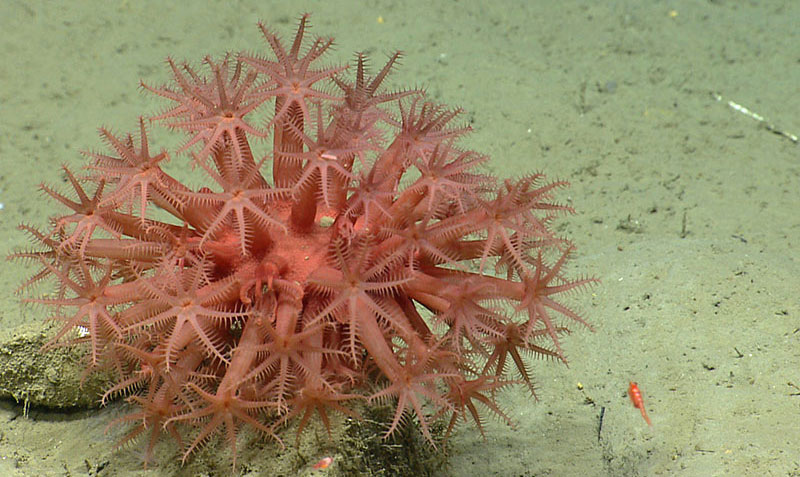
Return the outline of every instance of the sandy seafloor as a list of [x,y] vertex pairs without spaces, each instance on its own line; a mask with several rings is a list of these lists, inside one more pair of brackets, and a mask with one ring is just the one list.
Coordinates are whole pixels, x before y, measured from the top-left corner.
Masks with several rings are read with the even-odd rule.
[[[570,366],[542,361],[534,363],[539,401],[534,403],[522,387],[504,394],[503,403],[518,424],[515,430],[490,418],[485,442],[474,428],[464,426],[453,443],[449,476],[501,476],[800,475],[800,398],[790,383],[800,382],[800,148],[727,104],[730,100],[759,114],[787,133],[800,134],[800,14],[791,1],[462,1],[266,2],[262,1],[198,2],[47,2],[7,0],[0,9],[0,256],[26,245],[26,237],[14,229],[20,221],[44,226],[54,207],[37,192],[38,182],[61,183],[59,164],[81,165],[81,150],[100,148],[96,128],[102,124],[116,131],[131,131],[138,116],[155,113],[163,102],[138,92],[139,79],[158,84],[168,79],[165,56],[198,61],[206,54],[267,49],[255,24],[260,18],[289,36],[299,12],[313,11],[313,33],[336,36],[338,47],[330,62],[348,62],[355,50],[367,51],[381,66],[387,52],[402,48],[406,58],[391,80],[392,87],[425,86],[431,99],[463,107],[474,130],[465,145],[492,156],[491,170],[503,177],[539,170],[573,184],[560,197],[578,212],[561,220],[557,230],[579,246],[568,273],[598,276],[603,284],[569,301],[586,315],[597,331],[576,328],[564,341]],[[20,404],[0,405],[0,475],[84,475],[105,463],[96,475],[161,475],[158,470],[144,472],[129,451],[114,452],[103,430],[114,409],[63,414],[34,410],[25,418]],[[26,272],[22,263],[4,263],[0,269],[0,326],[9,331],[24,321],[40,321],[42,311],[21,306],[13,291]],[[639,382],[653,425],[650,429],[625,395],[629,379]]]

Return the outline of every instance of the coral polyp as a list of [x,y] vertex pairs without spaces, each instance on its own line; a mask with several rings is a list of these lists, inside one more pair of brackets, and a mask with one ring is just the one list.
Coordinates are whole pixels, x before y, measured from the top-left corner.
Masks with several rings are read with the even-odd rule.
[[[106,152],[89,152],[85,175],[64,168],[72,193],[42,185],[44,192],[69,211],[53,217],[48,231],[25,226],[38,248],[12,255],[39,266],[24,288],[55,281],[56,292],[28,300],[52,307],[60,327],[50,345],[86,346],[87,372],[110,371],[116,376],[102,400],[125,396],[134,410],[118,422],[131,426],[123,441],[146,435],[148,459],[161,436],[170,435],[184,445],[184,460],[219,432],[236,451],[237,432],[246,425],[279,442],[278,427],[297,419],[300,433],[315,414],[327,426],[332,411],[358,417],[353,402],[388,403],[395,407],[384,436],[391,435],[411,415],[429,440],[432,420],[444,417],[449,432],[461,420],[474,420],[481,431],[484,409],[511,422],[496,400],[498,390],[514,383],[534,388],[526,354],[565,360],[560,340],[570,322],[588,324],[558,297],[592,283],[593,278],[566,279],[563,269],[573,245],[552,233],[552,219],[572,210],[553,198],[564,182],[547,180],[539,173],[501,181],[484,170],[488,157],[458,145],[469,128],[455,123],[461,111],[431,102],[421,90],[384,91],[383,83],[401,56],[396,54],[372,77],[361,54],[352,67],[317,66],[333,41],[327,38],[307,39],[308,20],[304,15],[288,48],[269,28],[260,25],[272,56],[244,54],[205,58],[200,68],[168,59],[172,82],[144,88],[169,102],[151,121],[187,136],[177,152],[155,151],[148,135],[149,122],[140,118],[135,133],[120,135],[100,129]],[[184,160],[203,173],[208,183],[196,189],[180,182],[161,167],[169,160]]]

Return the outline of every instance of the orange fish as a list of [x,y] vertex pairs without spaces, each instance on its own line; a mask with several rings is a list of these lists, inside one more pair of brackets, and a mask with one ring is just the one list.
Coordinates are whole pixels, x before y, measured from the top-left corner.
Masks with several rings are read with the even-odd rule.
[[636,382],[629,382],[628,394],[633,405],[640,410],[643,417],[649,426],[653,426],[652,425],[651,421],[647,414],[645,407],[643,403],[642,395]]
[[333,457],[325,457],[321,459],[312,467],[314,470],[325,469],[329,467],[333,461]]

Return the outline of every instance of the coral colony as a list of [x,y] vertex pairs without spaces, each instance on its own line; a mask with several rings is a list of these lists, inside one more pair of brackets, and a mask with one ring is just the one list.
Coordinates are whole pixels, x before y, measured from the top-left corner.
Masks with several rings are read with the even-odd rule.
[[[429,441],[433,419],[443,419],[449,433],[459,421],[473,420],[481,432],[486,410],[511,423],[495,399],[500,388],[519,383],[534,391],[526,355],[565,360],[559,337],[568,330],[559,321],[587,323],[557,298],[595,281],[589,278],[567,280],[562,270],[573,245],[550,230],[551,219],[572,209],[554,202],[551,195],[566,182],[547,182],[540,173],[500,181],[481,170],[489,158],[456,144],[469,128],[453,124],[460,111],[433,103],[419,90],[385,92],[380,87],[401,56],[396,52],[374,77],[369,75],[365,55],[357,54],[354,67],[321,67],[318,60],[332,46],[332,38],[306,40],[307,16],[303,16],[289,48],[269,28],[259,25],[272,54],[206,57],[201,68],[167,59],[173,79],[169,85],[142,87],[170,102],[167,109],[150,119],[189,137],[176,155],[185,156],[206,176],[207,185],[194,190],[161,169],[171,154],[152,150],[143,118],[134,134],[118,135],[100,128],[107,151],[88,153],[85,178],[64,167],[72,192],[65,194],[43,184],[41,190],[70,211],[52,218],[49,232],[22,224],[38,249],[13,254],[40,267],[23,288],[54,278],[56,291],[28,301],[52,306],[60,326],[50,346],[82,344],[87,350],[87,373],[101,370],[115,374],[102,402],[124,395],[134,410],[118,422],[130,426],[122,442],[145,436],[148,460],[161,435],[170,435],[184,447],[183,461],[218,433],[231,445],[235,461],[237,432],[247,425],[280,442],[276,429],[295,420],[300,433],[314,415],[329,427],[331,411],[358,417],[352,406],[359,400],[393,407],[385,438],[411,416]],[[258,152],[258,140],[272,135],[272,151]]]

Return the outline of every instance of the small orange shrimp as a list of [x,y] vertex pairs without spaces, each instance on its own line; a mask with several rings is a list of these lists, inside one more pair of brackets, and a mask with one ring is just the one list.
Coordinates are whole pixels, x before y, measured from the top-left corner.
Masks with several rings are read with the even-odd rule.
[[643,401],[641,392],[636,382],[629,382],[628,394],[633,405],[640,410],[643,417],[649,426],[653,426],[652,425],[651,421],[647,414]]

